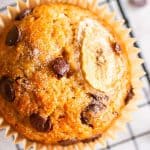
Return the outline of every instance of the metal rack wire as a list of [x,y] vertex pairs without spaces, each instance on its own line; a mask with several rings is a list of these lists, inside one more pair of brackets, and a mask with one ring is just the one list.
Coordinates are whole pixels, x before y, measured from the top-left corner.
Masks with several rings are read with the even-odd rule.
[[[139,145],[139,144],[136,139],[137,139],[143,136],[150,134],[150,127],[148,131],[140,133],[140,134],[135,135],[131,126],[129,122],[127,125],[127,130],[129,131],[130,135],[130,137],[124,140],[117,142],[113,144],[110,144],[108,143],[106,148],[100,149],[101,150],[111,150],[112,148],[125,143],[128,144],[128,142],[133,142],[133,143],[135,150],[140,150]],[[146,66],[146,61],[143,65],[142,63],[142,67],[145,72],[145,76],[141,78],[143,79],[140,80],[144,80],[146,81],[148,85],[147,87],[143,87],[143,93],[145,100],[146,98],[146,103],[143,103],[138,106],[139,108],[140,109],[147,106],[150,106],[150,96],[148,91],[150,91],[150,76]],[[100,1],[99,5],[106,4],[108,4],[110,8],[111,11],[115,11],[112,5],[112,1],[113,1],[118,8],[122,17],[125,21],[125,26],[129,28],[131,27],[130,22],[130,21],[127,16],[126,13],[127,12],[123,9],[121,0],[106,0],[101,2]],[[134,34],[133,30],[130,34],[132,36],[130,37],[135,37]],[[139,47],[139,45],[137,41],[136,43],[134,43],[136,47],[140,48]],[[143,58],[143,57],[142,53],[139,53],[139,57],[142,58]]]
[[[150,135],[150,127],[148,131],[145,131],[139,134],[134,134],[133,128],[130,123],[128,124],[127,125],[127,129],[130,135],[130,137],[115,143],[111,144],[110,145],[109,141],[106,148],[98,149],[99,150],[112,150],[113,148],[119,146],[117,145],[128,144],[130,142],[132,142],[135,150],[140,150],[139,145],[139,143],[137,141],[138,138],[148,135]],[[144,98],[146,101],[142,103],[138,106],[139,108],[140,109],[141,109],[148,106],[150,109],[150,76],[146,66],[146,61],[142,66],[146,74],[145,75],[141,80],[143,80],[145,81],[147,85],[143,88],[143,92]],[[120,11],[121,16],[125,21],[125,23],[126,27],[130,28],[131,27],[130,22],[126,14],[126,12],[123,8],[122,4],[122,0],[104,0],[100,2],[99,5],[106,4],[108,4],[111,11],[115,11],[115,9],[112,4],[113,3],[115,3],[116,7],[118,7],[119,13]],[[20,145],[16,145],[16,150],[22,150],[22,149]],[[0,12],[6,10],[6,7],[2,7],[1,9],[0,7]],[[133,37],[134,37],[134,33],[133,31],[129,34]],[[138,47],[139,47],[139,45],[136,41],[135,46]],[[143,58],[142,53],[141,54],[140,52],[139,57]],[[9,4],[12,6],[15,6],[14,2],[13,4]]]

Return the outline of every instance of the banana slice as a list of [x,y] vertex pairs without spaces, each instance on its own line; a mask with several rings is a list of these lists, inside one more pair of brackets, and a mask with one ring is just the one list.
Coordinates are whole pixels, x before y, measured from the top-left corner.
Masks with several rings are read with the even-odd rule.
[[111,90],[111,89],[123,75],[125,71],[125,65],[123,61],[121,56],[116,55],[113,51],[112,46],[112,41],[114,40],[110,33],[98,22],[94,20],[88,19],[87,19],[79,23],[79,25],[77,39],[81,44],[82,65],[82,69],[86,79],[90,85],[94,88],[102,91],[106,91]]

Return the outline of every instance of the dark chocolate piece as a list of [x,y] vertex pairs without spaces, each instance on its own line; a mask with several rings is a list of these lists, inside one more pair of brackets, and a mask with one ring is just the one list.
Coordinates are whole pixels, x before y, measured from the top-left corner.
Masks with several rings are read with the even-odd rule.
[[16,27],[18,26],[13,26],[9,32],[7,34],[5,44],[8,46],[12,46],[17,44],[15,43],[18,43],[20,39],[21,34],[18,28]]
[[121,49],[120,45],[116,42],[114,43],[113,43],[112,47],[114,52],[117,54],[120,54],[121,50]]
[[125,99],[125,105],[127,105],[132,98],[133,98],[134,94],[133,88],[131,87],[127,94],[126,98]]
[[30,117],[30,122],[31,124],[37,131],[42,132],[50,132],[48,131],[52,130],[52,126],[51,121],[49,117],[48,118],[44,118],[37,114],[32,114]]
[[61,57],[57,58],[52,62],[52,68],[54,72],[57,76],[59,78],[63,77],[68,71],[69,73],[69,70],[70,68],[68,63]]
[[32,9],[28,9],[30,8],[23,10],[21,13],[16,16],[15,20],[21,21],[19,20],[21,20],[26,16],[30,14],[32,14],[30,13],[34,10]]
[[92,123],[90,122],[91,118],[95,117],[97,113],[99,113],[105,109],[106,107],[107,102],[108,100],[108,96],[104,95],[100,96],[94,94],[88,93],[89,95],[92,99],[91,103],[81,112],[81,118],[80,118],[82,123],[91,126],[89,127],[93,127]]
[[0,81],[0,93],[5,100],[9,102],[13,102],[15,98],[15,91],[13,87],[13,81],[8,77],[2,77]]

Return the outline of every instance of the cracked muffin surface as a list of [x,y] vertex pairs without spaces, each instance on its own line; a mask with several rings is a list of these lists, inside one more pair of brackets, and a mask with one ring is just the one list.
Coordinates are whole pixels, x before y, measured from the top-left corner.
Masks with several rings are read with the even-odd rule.
[[41,5],[31,9],[27,9],[18,14],[4,30],[0,36],[0,112],[7,122],[17,131],[22,135],[31,140],[40,142],[46,144],[52,144],[69,145],[80,141],[84,142],[88,142],[101,136],[119,116],[123,108],[133,95],[133,91],[130,79],[130,65],[127,53],[122,45],[117,39],[116,35],[112,34],[111,30],[105,27],[105,22],[89,11],[75,6],[64,4],[50,4],[48,5]]

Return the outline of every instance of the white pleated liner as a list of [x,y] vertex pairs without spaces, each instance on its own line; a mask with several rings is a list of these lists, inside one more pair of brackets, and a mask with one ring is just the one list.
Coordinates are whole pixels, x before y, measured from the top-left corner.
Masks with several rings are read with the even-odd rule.
[[142,88],[142,83],[139,79],[144,75],[144,71],[142,69],[141,65],[144,61],[142,59],[138,58],[139,49],[133,46],[135,39],[128,36],[131,30],[132,29],[128,29],[123,26],[124,21],[122,20],[116,21],[115,18],[115,13],[109,11],[107,5],[105,5],[98,7],[98,1],[96,0],[27,0],[27,2],[23,2],[23,0],[16,0],[17,5],[14,7],[8,6],[7,8],[8,14],[6,15],[0,14],[0,34],[4,27],[12,20],[10,19],[14,19],[17,14],[26,8],[34,7],[41,4],[49,3],[53,3],[57,2],[73,4],[82,8],[86,8],[98,15],[99,19],[105,21],[106,25],[107,23],[107,28],[112,29],[114,30],[111,32],[117,33],[118,37],[116,38],[124,43],[125,43],[126,49],[130,60],[131,65],[134,64],[134,67],[131,67],[132,83],[134,89],[134,93],[136,94],[126,107],[123,109],[120,116],[104,134],[103,132],[103,136],[97,140],[93,142],[87,143],[86,144],[80,143],[73,145],[68,146],[66,147],[58,146],[44,145],[39,143],[33,142],[27,139],[21,135],[16,131],[8,124],[5,121],[1,115],[0,120],[0,128],[5,128],[6,130],[6,137],[14,136],[14,143],[20,143],[20,142],[24,143],[24,148],[25,150],[29,150],[32,146],[34,150],[85,150],[83,149],[89,150],[93,150],[96,144],[99,143],[103,145],[107,144],[106,143],[106,140],[111,139],[115,139],[116,137],[116,132],[120,130],[122,130],[121,131],[125,129],[125,124],[131,120],[131,114],[132,112],[137,110],[137,108],[136,104],[137,100],[141,98],[140,92],[141,86]]

